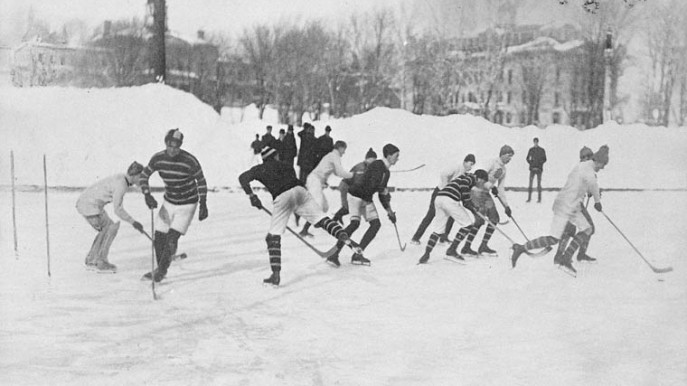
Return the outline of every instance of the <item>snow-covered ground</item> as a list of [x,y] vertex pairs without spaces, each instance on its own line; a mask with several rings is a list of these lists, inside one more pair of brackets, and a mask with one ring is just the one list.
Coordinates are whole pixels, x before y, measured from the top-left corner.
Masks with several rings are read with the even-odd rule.
[[[172,265],[168,276],[157,289],[162,299],[153,301],[149,282],[138,281],[150,267],[150,243],[129,226],[122,226],[109,257],[120,269],[115,276],[84,271],[81,263],[95,233],[72,208],[78,193],[50,193],[51,278],[47,276],[42,192],[18,195],[19,255],[15,258],[11,248],[3,248],[0,261],[0,384],[153,384],[424,385],[495,384],[503,385],[604,384],[678,385],[687,383],[687,278],[685,261],[687,218],[687,197],[678,192],[605,192],[605,211],[652,263],[660,267],[672,265],[674,273],[654,275],[602,216],[592,213],[598,229],[588,252],[600,259],[597,265],[577,265],[579,276],[574,280],[553,267],[550,256],[535,259],[524,258],[513,271],[507,258],[509,243],[497,232],[491,244],[503,257],[462,266],[442,259],[446,245],[437,246],[428,266],[415,265],[424,247],[411,246],[400,252],[392,225],[387,220],[366,254],[374,261],[370,267],[349,266],[347,252],[340,269],[333,269],[291,235],[284,234],[282,286],[275,290],[260,283],[270,273],[264,237],[270,217],[252,208],[243,194],[212,193],[209,198],[210,219],[194,223],[179,245],[190,257]],[[525,193],[511,193],[516,218],[530,238],[547,231],[553,193],[546,193],[542,204],[525,204]],[[408,241],[428,201],[428,192],[406,192],[394,194],[401,240]],[[128,194],[124,205],[148,227],[150,215],[139,193]],[[8,207],[2,205],[2,239],[11,238]],[[332,238],[317,229],[313,241],[320,249],[332,246]],[[523,239],[511,223],[503,230],[518,241]],[[2,192],[2,202],[9,202],[9,192]],[[335,191],[327,192],[334,203]]]
[[[281,288],[263,287],[261,280],[270,274],[265,239],[270,217],[251,207],[245,194],[236,191],[238,174],[250,165],[250,140],[272,122],[254,120],[255,109],[247,109],[242,120],[218,114],[189,95],[157,84],[128,89],[94,90],[58,89],[0,89],[0,290],[0,384],[294,384],[301,385],[608,384],[687,384],[687,279],[686,268],[687,194],[683,191],[603,192],[604,210],[654,266],[673,266],[673,273],[655,275],[601,214],[591,211],[597,228],[588,253],[599,258],[598,265],[576,265],[580,275],[574,280],[553,267],[550,255],[537,259],[522,258],[516,269],[510,269],[508,241],[497,231],[490,244],[502,257],[463,266],[441,259],[447,245],[438,245],[428,266],[415,265],[425,245],[399,250],[393,226],[383,217],[383,228],[365,253],[373,262],[371,267],[349,266],[347,252],[341,269],[332,268],[290,234],[283,235],[283,271]],[[460,161],[468,151],[477,155],[479,166],[508,142],[517,153],[509,168],[508,186],[524,186],[527,181],[526,153],[536,135],[550,157],[544,172],[545,187],[561,186],[581,146],[610,145],[610,164],[598,176],[603,188],[687,189],[687,129],[610,125],[581,133],[569,127],[507,129],[471,116],[431,117],[378,108],[361,116],[315,123],[319,135],[329,123],[335,138],[350,142],[343,165],[354,165],[372,145],[380,155],[383,143],[392,142],[402,148],[397,170],[428,164],[416,172],[392,174],[391,185],[402,188],[433,188],[443,164]],[[162,299],[154,302],[149,284],[138,279],[151,267],[150,241],[124,224],[111,249],[110,260],[120,268],[115,276],[84,271],[83,259],[95,234],[74,208],[78,192],[49,190],[50,272],[48,278],[43,191],[17,192],[18,254],[13,251],[9,153],[14,150],[17,185],[43,185],[42,153],[47,155],[49,185],[82,187],[126,168],[133,158],[145,163],[161,147],[165,131],[179,126],[186,135],[184,146],[201,160],[210,186],[231,188],[209,193],[209,219],[194,223],[179,245],[190,257],[174,264],[157,290]],[[530,238],[547,233],[555,192],[545,192],[543,204],[525,203],[526,193],[507,192],[517,221]],[[408,242],[429,203],[429,191],[399,191],[392,198],[402,242]],[[150,230],[150,215],[139,192],[129,192],[125,200],[126,209]],[[332,245],[331,237],[315,229],[314,245],[323,249]],[[511,221],[502,230],[519,243],[524,240]],[[333,211],[338,207],[338,191],[326,191]],[[258,192],[266,205],[271,201],[265,191]]]

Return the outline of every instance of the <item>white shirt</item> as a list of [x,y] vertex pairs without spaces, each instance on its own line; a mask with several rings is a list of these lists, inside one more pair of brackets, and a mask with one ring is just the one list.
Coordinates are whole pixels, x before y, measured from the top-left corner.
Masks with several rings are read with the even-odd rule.
[[82,192],[77,201],[76,207],[79,213],[85,216],[99,215],[104,209],[104,206],[112,201],[113,209],[115,214],[124,221],[132,224],[135,220],[123,209],[123,198],[128,188],[129,184],[126,179],[126,174],[121,173],[110,176],[97,182]]
[[498,157],[490,161],[486,170],[488,174],[488,180],[484,187],[489,190],[491,187],[496,186],[498,191],[498,196],[501,200],[504,206],[508,206],[508,205],[505,193],[505,180],[507,172],[506,165],[502,161],[500,157]]
[[317,166],[310,174],[313,175],[323,184],[325,184],[330,176],[334,174],[339,177],[344,178],[352,178],[354,174],[344,169],[341,163],[341,156],[338,150],[333,150],[322,158]]
[[587,194],[592,194],[596,203],[600,202],[600,195],[593,160],[581,162],[575,166],[569,174],[566,183],[557,195],[553,205],[554,211],[570,215],[578,211],[582,202]]
[[458,177],[466,173],[465,167],[462,161],[459,166],[454,166],[446,168],[440,172],[440,183],[436,186],[440,189],[443,189],[449,182]]

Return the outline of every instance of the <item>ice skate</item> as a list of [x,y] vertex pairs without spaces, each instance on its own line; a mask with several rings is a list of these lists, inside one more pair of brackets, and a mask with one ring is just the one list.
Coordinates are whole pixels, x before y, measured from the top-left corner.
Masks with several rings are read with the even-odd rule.
[[418,264],[424,264],[428,263],[430,256],[428,253],[426,253],[422,255],[418,262]]
[[581,256],[579,254],[577,257],[577,261],[580,262],[592,263],[592,264],[597,262],[597,259],[590,256],[586,254],[585,254]]
[[149,272],[143,275],[141,279],[142,280],[151,280],[153,277],[156,283],[162,281],[165,277],[167,272],[163,273],[157,269],[156,268],[153,272]]
[[445,258],[446,260],[461,264],[465,264],[466,260],[459,254],[457,252],[455,249],[451,249],[449,248],[446,252]]
[[96,272],[101,273],[116,273],[117,269],[115,265],[110,263],[106,261],[99,261],[94,265],[95,267]]
[[513,244],[512,249],[513,249],[513,253],[511,257],[512,267],[515,268],[517,261],[521,255],[525,252],[525,247],[519,244]]
[[480,256],[489,257],[497,257],[498,255],[496,251],[491,249],[485,244],[481,244],[478,250],[478,252]]
[[333,255],[328,257],[326,260],[327,263],[337,268],[341,266],[339,259],[338,253],[336,253]]
[[414,239],[411,239],[410,243],[413,245],[420,245],[420,241],[416,239],[412,238]]
[[269,284],[275,286],[279,286],[280,282],[280,272],[272,272],[272,275],[268,278],[264,279],[263,282],[265,284]]
[[478,253],[471,249],[469,245],[465,245],[461,250],[461,251],[460,255],[464,257],[469,257],[476,258],[478,257]]
[[571,260],[569,260],[565,261],[559,262],[558,267],[560,269],[567,274],[575,278],[576,276],[577,271],[575,269],[572,265]]
[[355,265],[368,265],[368,267],[371,263],[369,259],[365,258],[362,254],[356,253],[354,253],[351,258],[351,263]]

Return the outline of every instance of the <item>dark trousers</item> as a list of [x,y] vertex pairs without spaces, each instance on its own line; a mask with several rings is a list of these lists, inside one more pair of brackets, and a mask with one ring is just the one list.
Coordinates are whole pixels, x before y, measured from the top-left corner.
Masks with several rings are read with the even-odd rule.
[[[428,211],[425,216],[422,220],[412,239],[419,241],[426,229],[431,223],[434,218],[436,213],[434,203],[439,189],[435,188],[432,193],[429,207]],[[450,217],[449,218],[446,225],[444,237],[448,237],[448,233],[450,232],[452,227],[454,223],[454,219]]]
[[541,185],[542,171],[541,169],[532,169],[531,168],[529,177],[528,196],[528,202],[529,200],[530,202],[532,193],[533,181],[535,174],[537,177],[537,184],[538,200],[541,201],[542,191]]

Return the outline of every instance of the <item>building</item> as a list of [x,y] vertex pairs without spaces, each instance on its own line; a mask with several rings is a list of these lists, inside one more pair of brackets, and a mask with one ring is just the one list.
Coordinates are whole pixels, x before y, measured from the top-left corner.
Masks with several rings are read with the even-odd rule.
[[536,25],[514,26],[487,30],[473,36],[456,41],[456,53],[462,56],[463,83],[453,88],[455,92],[451,99],[451,108],[456,111],[484,115],[494,122],[508,126],[565,124],[580,127],[584,126],[588,105],[583,99],[587,96],[580,86],[583,79],[589,75],[585,73],[586,47],[579,31],[573,26],[567,24],[560,26],[540,26]]

